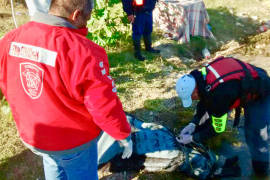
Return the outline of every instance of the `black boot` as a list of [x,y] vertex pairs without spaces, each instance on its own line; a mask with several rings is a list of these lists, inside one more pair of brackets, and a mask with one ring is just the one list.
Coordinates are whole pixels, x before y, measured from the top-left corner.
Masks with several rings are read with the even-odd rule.
[[160,53],[160,50],[155,50],[157,49],[152,48],[152,45],[151,34],[143,37],[144,39],[145,47],[146,51],[153,53]]
[[264,177],[268,176],[269,174],[269,162],[265,162],[261,161],[252,160],[252,165],[254,172],[257,176]]
[[133,40],[134,50],[134,54],[135,58],[141,61],[144,61],[145,59],[146,58],[142,56],[141,53],[141,47],[140,40]]
[[238,158],[236,155],[235,157],[229,158],[227,158],[224,164],[221,168],[221,172],[219,167],[214,173],[214,177],[216,178],[229,177],[240,177],[241,175],[241,169],[238,162]]

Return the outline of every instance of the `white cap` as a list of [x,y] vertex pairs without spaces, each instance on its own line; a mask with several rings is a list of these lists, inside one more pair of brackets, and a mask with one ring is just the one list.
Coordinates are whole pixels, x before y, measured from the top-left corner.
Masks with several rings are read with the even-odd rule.
[[195,88],[196,84],[195,78],[191,75],[189,74],[185,74],[187,75],[184,75],[177,80],[176,86],[176,90],[179,97],[181,98],[183,106],[186,107],[190,107],[192,103],[192,99],[191,96]]

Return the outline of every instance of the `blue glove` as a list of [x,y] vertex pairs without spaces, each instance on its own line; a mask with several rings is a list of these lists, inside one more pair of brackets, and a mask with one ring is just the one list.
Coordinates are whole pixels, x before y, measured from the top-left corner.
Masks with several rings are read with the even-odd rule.
[[180,143],[184,144],[188,144],[192,142],[193,142],[193,136],[188,134],[184,134],[184,135],[176,137],[176,140]]
[[191,135],[194,131],[196,126],[194,123],[190,123],[181,131],[180,136],[182,136],[186,134],[187,134]]

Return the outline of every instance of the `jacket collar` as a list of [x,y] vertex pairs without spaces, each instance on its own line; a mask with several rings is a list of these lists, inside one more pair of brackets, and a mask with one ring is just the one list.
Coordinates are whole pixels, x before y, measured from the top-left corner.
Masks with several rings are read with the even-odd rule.
[[73,25],[69,22],[63,18],[56,16],[51,15],[46,13],[36,12],[32,18],[31,17],[31,21],[35,21],[36,22],[45,24],[54,26],[65,27],[73,29],[77,29],[77,27]]
[[85,28],[81,28],[79,29],[75,26],[63,18],[56,16],[51,15],[46,13],[37,12],[33,15],[35,16],[32,16],[31,21],[35,21],[36,22],[45,24],[53,26],[64,27],[72,29],[72,31],[73,31],[82,35],[85,36],[88,34],[88,30],[85,26]]
[[194,77],[198,88],[199,96],[201,98],[205,97],[206,93],[205,86],[206,88],[206,82],[203,78],[203,77],[202,73],[198,70],[194,70],[191,72],[189,73]]

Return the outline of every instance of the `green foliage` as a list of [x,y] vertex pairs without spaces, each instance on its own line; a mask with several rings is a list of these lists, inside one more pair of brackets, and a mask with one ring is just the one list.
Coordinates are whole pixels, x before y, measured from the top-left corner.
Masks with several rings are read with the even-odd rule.
[[115,4],[117,4],[121,2],[121,0],[109,0],[108,2],[108,6],[111,7]]
[[120,44],[121,41],[127,41],[127,40],[131,33],[129,29],[130,25],[129,24],[126,16],[122,8],[122,4],[120,0],[110,0],[108,3],[104,0],[102,0],[95,4],[97,4],[95,8],[92,13],[92,17],[88,23],[88,27],[89,31],[88,38],[92,40],[98,44],[104,47],[105,46],[115,47]]

